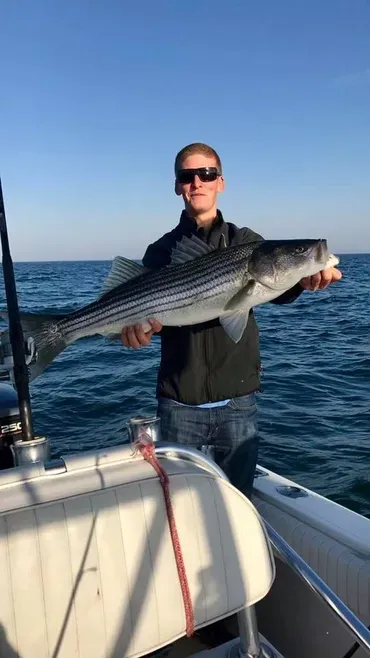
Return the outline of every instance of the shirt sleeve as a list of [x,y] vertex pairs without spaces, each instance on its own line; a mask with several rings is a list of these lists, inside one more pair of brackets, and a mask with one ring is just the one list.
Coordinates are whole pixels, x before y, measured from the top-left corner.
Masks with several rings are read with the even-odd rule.
[[243,227],[238,230],[237,237],[237,241],[238,243],[247,242],[252,242],[263,241],[264,239],[261,235],[246,227]]
[[148,246],[142,260],[143,266],[152,269],[159,269],[166,266],[170,263],[171,252],[175,242],[175,237],[171,232],[164,235],[156,241]]

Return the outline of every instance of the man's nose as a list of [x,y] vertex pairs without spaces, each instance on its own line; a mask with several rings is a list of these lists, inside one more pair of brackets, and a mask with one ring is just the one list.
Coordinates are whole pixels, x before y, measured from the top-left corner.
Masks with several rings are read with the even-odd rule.
[[195,175],[194,177],[193,184],[192,182],[193,187],[198,188],[202,185],[202,183],[198,175]]

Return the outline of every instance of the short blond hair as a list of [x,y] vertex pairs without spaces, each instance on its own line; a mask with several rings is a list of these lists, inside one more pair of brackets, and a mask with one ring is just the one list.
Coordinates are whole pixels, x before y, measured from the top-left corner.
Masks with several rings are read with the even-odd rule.
[[222,173],[222,167],[221,160],[217,152],[211,147],[206,144],[202,143],[192,143],[182,148],[178,153],[177,153],[174,166],[175,174],[181,169],[181,165],[184,160],[191,155],[197,154],[201,154],[207,157],[213,157],[216,161],[218,170],[221,175]]

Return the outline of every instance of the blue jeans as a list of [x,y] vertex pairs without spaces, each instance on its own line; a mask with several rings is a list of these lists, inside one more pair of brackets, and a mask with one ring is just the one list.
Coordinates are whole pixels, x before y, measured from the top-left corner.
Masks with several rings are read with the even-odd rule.
[[181,405],[172,400],[165,398],[159,398],[157,413],[161,420],[161,433],[163,441],[176,442],[191,446],[200,450],[204,446],[211,447],[214,453],[213,459],[224,471],[233,485],[246,495],[250,497],[252,490],[255,469],[257,461],[259,439],[258,434],[256,396],[251,394],[234,398],[225,406],[210,408],[200,408]]

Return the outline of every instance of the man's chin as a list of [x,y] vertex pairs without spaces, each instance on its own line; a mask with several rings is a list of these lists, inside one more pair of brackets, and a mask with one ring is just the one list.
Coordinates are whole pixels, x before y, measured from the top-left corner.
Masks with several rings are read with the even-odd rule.
[[194,210],[198,212],[205,212],[209,211],[211,207],[209,203],[205,203],[205,197],[196,197],[191,200],[187,205],[190,210]]

